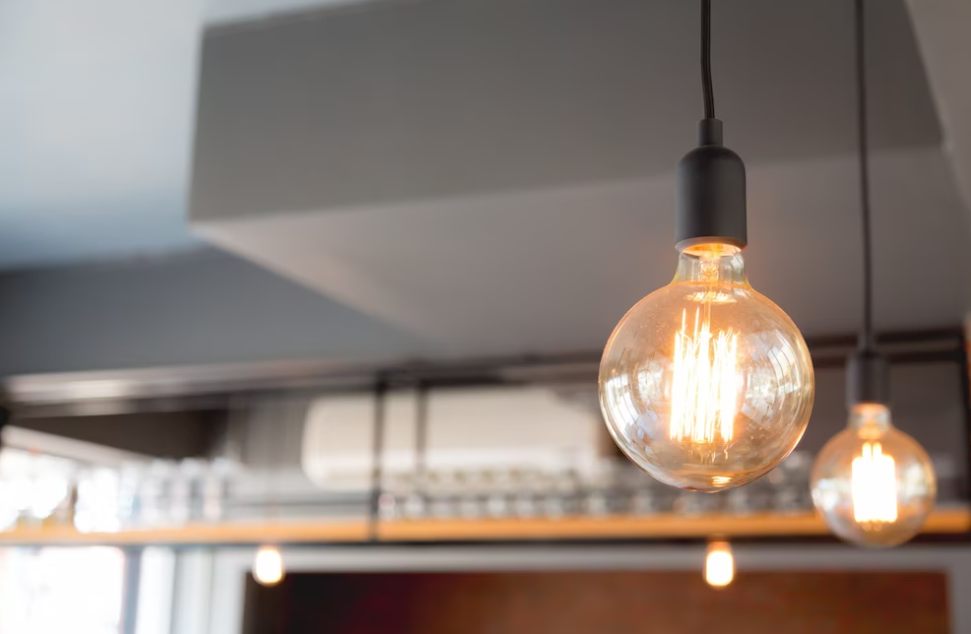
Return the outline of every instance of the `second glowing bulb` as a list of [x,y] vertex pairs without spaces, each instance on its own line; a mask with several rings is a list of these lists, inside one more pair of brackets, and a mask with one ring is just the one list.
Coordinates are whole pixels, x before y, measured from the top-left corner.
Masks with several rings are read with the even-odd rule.
[[892,425],[888,408],[883,404],[863,403],[852,407],[848,428],[831,439],[816,458],[811,477],[813,503],[833,532],[845,540],[867,547],[891,547],[907,541],[919,532],[933,507],[936,494],[936,478],[930,458],[915,440]]

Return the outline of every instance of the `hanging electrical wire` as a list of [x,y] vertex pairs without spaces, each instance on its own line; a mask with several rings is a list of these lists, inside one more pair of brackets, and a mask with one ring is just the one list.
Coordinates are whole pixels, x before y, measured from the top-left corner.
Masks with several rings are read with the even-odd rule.
[[702,85],[704,100],[705,119],[716,119],[713,89],[711,62],[711,0],[702,0],[701,21],[702,34],[701,39],[701,55]]
[[873,319],[873,259],[870,199],[869,151],[868,136],[868,98],[866,68],[866,21],[864,0],[855,0],[855,66],[858,149],[862,236],[863,278],[863,317],[860,335],[860,348],[866,351],[872,351],[874,346]]

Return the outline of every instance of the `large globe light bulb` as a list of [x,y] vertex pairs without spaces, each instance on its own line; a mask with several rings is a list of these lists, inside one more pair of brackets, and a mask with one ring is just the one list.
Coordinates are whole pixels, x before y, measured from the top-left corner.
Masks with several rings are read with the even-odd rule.
[[852,408],[848,427],[830,440],[816,458],[811,477],[813,504],[834,533],[845,540],[866,547],[892,547],[907,541],[919,532],[933,507],[936,495],[936,477],[931,461],[921,446],[912,438],[892,425],[889,409],[884,404],[860,403]]
[[710,492],[741,486],[762,476],[783,461],[798,444],[810,417],[814,394],[814,373],[809,351],[797,327],[781,309],[749,285],[740,248],[724,243],[705,243],[688,246],[681,251],[674,281],[638,302],[618,324],[608,342],[600,365],[599,386],[600,402],[608,429],[618,446],[636,465],[661,482],[683,489]]

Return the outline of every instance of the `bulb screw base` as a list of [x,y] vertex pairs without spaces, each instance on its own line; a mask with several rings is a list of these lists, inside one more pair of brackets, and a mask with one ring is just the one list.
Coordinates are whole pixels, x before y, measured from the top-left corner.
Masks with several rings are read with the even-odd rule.
[[850,409],[855,405],[862,403],[869,403],[889,405],[889,365],[885,356],[870,350],[859,350],[848,358],[846,370],[846,389],[847,405]]
[[698,147],[687,153],[678,164],[677,171],[678,205],[676,219],[676,245],[679,251],[694,245],[708,243],[728,244],[744,249],[747,244],[746,180],[744,163],[736,153],[722,145],[722,121],[715,119],[703,119],[698,124]]

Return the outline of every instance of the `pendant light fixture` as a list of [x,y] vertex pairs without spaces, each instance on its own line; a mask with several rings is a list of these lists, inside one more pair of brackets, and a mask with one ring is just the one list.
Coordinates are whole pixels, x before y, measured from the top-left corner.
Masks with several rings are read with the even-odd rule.
[[876,351],[873,329],[872,231],[870,218],[865,47],[865,0],[855,0],[855,36],[860,188],[863,235],[864,291],[863,321],[859,349],[847,362],[847,401],[850,412],[848,427],[831,439],[816,458],[811,475],[813,504],[834,533],[845,540],[867,547],[889,547],[903,543],[917,534],[933,507],[936,494],[936,477],[929,456],[915,440],[892,425],[889,405],[889,376],[887,360]]
[[749,286],[742,254],[747,243],[745,166],[739,156],[722,145],[722,122],[715,117],[710,54],[711,0],[701,0],[701,59],[705,117],[698,125],[698,146],[681,159],[677,170],[678,206],[676,218],[676,245],[679,255],[673,282],[642,299],[621,320],[607,342],[600,366],[599,389],[601,406],[610,434],[621,449],[636,465],[660,481],[682,489],[711,492],[746,484],[769,472],[791,452],[801,438],[810,417],[814,394],[814,373],[808,349],[796,325],[778,306]]
[[[278,522],[278,503],[281,495],[280,474],[285,465],[284,448],[288,446],[288,433],[290,419],[284,407],[280,417],[283,421],[282,434],[273,433],[262,446],[265,451],[264,461],[265,467],[273,472],[266,479],[267,486],[265,490],[264,508],[269,507],[273,523]],[[259,547],[255,555],[252,570],[252,575],[255,581],[265,587],[271,587],[280,583],[286,575],[282,554],[277,546],[265,544]]]

